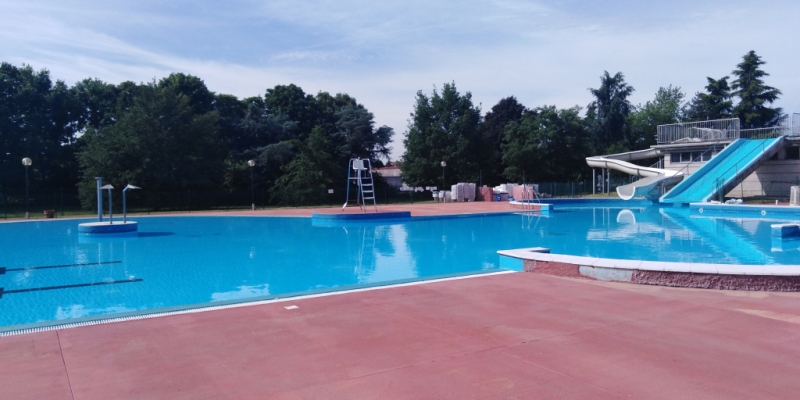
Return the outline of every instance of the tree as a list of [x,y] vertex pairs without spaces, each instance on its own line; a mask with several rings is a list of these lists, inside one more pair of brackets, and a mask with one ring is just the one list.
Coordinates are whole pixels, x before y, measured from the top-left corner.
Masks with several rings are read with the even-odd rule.
[[208,90],[203,80],[194,76],[181,73],[173,73],[166,77],[161,79],[157,86],[162,89],[170,89],[176,91],[176,93],[187,96],[190,105],[196,114],[202,114],[215,110],[214,104],[216,97],[214,93]]
[[97,79],[85,79],[73,85],[70,89],[72,95],[80,105],[81,111],[78,117],[78,131],[82,131],[91,126],[97,128],[101,128],[112,124],[115,120],[114,116],[117,108],[117,99],[119,94],[119,90],[115,85],[106,83]]
[[228,141],[233,157],[239,159],[244,157],[251,158],[263,147],[285,140],[291,140],[298,136],[298,122],[290,120],[285,114],[269,114],[261,98],[250,98],[245,100],[243,115],[235,129],[225,136]]
[[515,97],[511,96],[502,99],[485,115],[483,126],[483,136],[487,146],[487,159],[483,173],[483,182],[492,186],[501,183],[504,170],[506,166],[503,162],[503,153],[502,146],[505,127],[512,122],[518,122],[523,116],[526,109],[523,105],[519,103]]
[[538,181],[557,181],[581,179],[587,172],[585,158],[591,155],[590,134],[580,115],[580,107],[559,110],[554,106],[545,106],[526,112],[519,122],[511,122],[506,126],[502,148],[504,152],[503,163],[508,165],[503,174],[510,180],[520,182],[524,179],[529,182]]
[[731,83],[735,94],[740,100],[733,111],[733,115],[740,119],[742,128],[757,128],[773,126],[777,124],[782,114],[782,108],[771,108],[767,106],[778,99],[781,91],[775,88],[765,85],[762,78],[770,75],[760,69],[760,65],[767,64],[752,50],[743,57],[743,61],[737,65],[737,69],[732,72],[738,78]]
[[629,149],[644,149],[655,143],[655,138],[658,125],[677,123],[681,120],[682,110],[682,101],[685,95],[679,87],[674,87],[671,85],[666,88],[662,87],[657,91],[654,100],[646,102],[644,106],[640,105],[629,115],[629,124],[631,128],[630,145]]
[[245,103],[241,101],[236,97],[232,95],[222,94],[218,94],[214,102],[215,108],[219,115],[219,134],[228,144],[232,152],[234,152],[234,148],[239,146],[238,139],[241,137],[240,126],[245,115],[246,107]]
[[293,84],[288,85],[278,85],[271,89],[268,89],[264,98],[267,112],[272,115],[285,115],[291,121],[298,122],[299,134],[303,139],[307,138],[313,128],[318,125],[316,104],[313,96],[307,94],[299,87]]
[[684,111],[684,119],[688,121],[711,120],[731,118],[733,106],[731,90],[728,83],[729,76],[725,76],[717,80],[707,77],[708,84],[705,88],[707,93],[696,93],[694,97]]
[[72,158],[72,143],[74,139],[80,107],[65,84],[61,80],[53,83],[47,70],[34,71],[32,67],[24,65],[19,68],[5,62],[0,65],[0,185],[17,188],[24,186],[24,176],[21,161],[23,157],[30,157],[33,161],[31,184],[55,187],[63,187],[73,185],[75,181],[74,166],[71,162]]
[[374,116],[363,105],[357,104],[355,105],[347,105],[336,111],[335,115],[337,119],[335,124],[336,130],[334,136],[336,152],[340,160],[345,162],[351,158],[369,158],[373,163],[378,162],[382,159],[388,159],[388,155],[391,149],[387,146],[393,134],[392,128],[384,126],[374,129]]
[[601,80],[601,86],[597,89],[589,89],[595,99],[588,107],[586,119],[593,137],[596,150],[602,153],[608,150],[610,146],[614,145],[631,148],[634,141],[630,136],[630,128],[628,124],[628,116],[634,108],[627,99],[632,93],[634,89],[624,81],[624,75],[620,72],[612,76],[605,70]]
[[298,206],[324,203],[327,199],[327,189],[332,187],[333,182],[332,175],[336,167],[329,152],[330,144],[323,128],[319,126],[313,129],[298,156],[282,168],[284,173],[276,182],[272,199],[282,204]]
[[479,171],[478,156],[482,139],[480,133],[481,114],[480,108],[473,105],[470,91],[463,95],[459,94],[454,83],[445,83],[440,93],[435,88],[431,97],[425,96],[421,90],[417,92],[414,110],[404,141],[406,151],[402,158],[401,168],[405,182],[415,186],[439,186],[442,181],[441,161],[447,161],[447,183],[462,181],[477,181]]
[[219,117],[216,111],[200,114],[196,113],[190,105],[188,97],[172,90],[157,87],[153,82],[139,87],[129,110],[121,114],[115,124],[102,128],[90,127],[80,139],[84,147],[78,155],[82,178],[79,188],[81,203],[87,209],[92,208],[95,200],[94,176],[104,176],[106,182],[121,186],[131,183],[151,191],[171,191],[195,189],[216,189],[222,181],[228,151],[217,135],[217,122]]

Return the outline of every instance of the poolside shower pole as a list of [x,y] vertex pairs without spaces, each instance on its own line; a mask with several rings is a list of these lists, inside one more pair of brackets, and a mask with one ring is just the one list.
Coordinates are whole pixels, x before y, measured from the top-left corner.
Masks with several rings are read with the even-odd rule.
[[123,199],[123,223],[124,225],[127,221],[126,198],[126,192],[131,189],[140,189],[142,188],[129,184],[123,189],[122,193]]
[[100,191],[104,189],[108,191],[109,203],[109,224],[113,224],[112,203],[112,195],[111,191],[115,188],[111,185],[109,184],[103,186],[99,188],[99,192]]

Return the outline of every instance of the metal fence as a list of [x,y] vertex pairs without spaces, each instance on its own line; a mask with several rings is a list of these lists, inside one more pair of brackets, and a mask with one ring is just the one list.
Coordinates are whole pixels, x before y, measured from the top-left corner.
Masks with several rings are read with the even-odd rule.
[[779,126],[764,128],[748,129],[744,129],[740,130],[740,138],[749,139],[761,139],[776,138],[782,136],[792,136],[792,127],[783,125],[785,126]]
[[692,142],[698,142],[715,141],[739,138],[740,122],[738,118],[725,119],[661,125],[657,127],[657,143]]
[[[602,185],[599,179],[595,181],[596,187],[593,188],[591,179],[586,180],[569,182],[537,182],[539,191],[538,195],[543,198],[556,197],[581,197],[594,194],[599,195],[604,194]],[[628,184],[630,183],[630,178],[626,176],[624,177],[611,177],[607,183],[606,191],[609,196],[615,195],[616,191],[616,187]]]
[[[249,209],[254,202],[257,208],[278,207],[271,197],[272,193],[265,188],[256,188],[255,192],[247,189],[235,190],[199,190],[165,191],[137,190],[127,192],[127,204],[128,212],[135,213],[190,211],[220,211],[240,209]],[[0,219],[23,218],[27,210],[33,218],[41,218],[46,210],[52,210],[57,218],[66,215],[90,215],[96,212],[96,208],[82,209],[77,188],[30,188],[27,198],[24,187],[0,187]],[[431,192],[405,192],[385,183],[378,183],[376,187],[376,199],[379,205],[384,204],[407,203],[433,200]],[[344,192],[337,189],[331,194],[325,193],[321,206],[341,206],[344,202]],[[121,213],[121,193],[116,190],[113,194],[113,209],[115,213]],[[107,198],[104,190],[104,203]]]
[[795,113],[792,115],[791,124],[791,136],[800,136],[800,113]]
[[751,129],[740,129],[740,123],[738,118],[661,125],[657,127],[657,143],[706,142],[744,138],[749,139],[763,139],[784,136],[800,136],[800,113],[795,113],[790,116],[786,115],[782,116],[774,127]]

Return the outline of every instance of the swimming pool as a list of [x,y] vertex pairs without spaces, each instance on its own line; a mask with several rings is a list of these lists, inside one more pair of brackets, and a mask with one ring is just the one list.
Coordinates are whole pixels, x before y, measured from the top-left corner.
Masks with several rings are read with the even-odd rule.
[[564,205],[546,215],[518,214],[415,218],[401,222],[356,222],[324,227],[314,225],[310,218],[268,217],[137,217],[140,233],[132,237],[100,238],[78,235],[77,220],[66,220],[0,224],[0,288],[0,332],[27,326],[230,303],[465,274],[501,271],[497,250],[539,246],[551,248],[553,253],[624,259],[743,264],[797,264],[799,242],[785,239],[777,249],[769,234],[773,220],[751,220],[696,217],[686,208],[639,207],[635,208],[571,207]]

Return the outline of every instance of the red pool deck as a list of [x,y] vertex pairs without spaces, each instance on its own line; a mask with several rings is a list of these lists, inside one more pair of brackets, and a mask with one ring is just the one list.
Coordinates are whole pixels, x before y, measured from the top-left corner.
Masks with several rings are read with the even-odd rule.
[[680,289],[574,279],[531,273],[515,273],[327,296],[262,305],[0,338],[0,399],[431,399],[560,398],[579,399],[632,398],[665,399],[796,398],[800,390],[800,303],[799,294]]
[[[0,399],[423,399],[568,398],[573,399],[632,398],[665,399],[796,398],[800,390],[800,294],[682,289],[566,278],[534,273],[514,273],[350,293],[246,307],[22,335],[0,338]],[[411,211],[413,216],[514,211],[508,203],[426,203],[410,205],[380,206],[379,211]],[[296,208],[215,213],[219,215],[283,215],[308,216],[316,212],[341,212],[339,208]],[[344,212],[360,212],[356,207]]]

